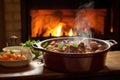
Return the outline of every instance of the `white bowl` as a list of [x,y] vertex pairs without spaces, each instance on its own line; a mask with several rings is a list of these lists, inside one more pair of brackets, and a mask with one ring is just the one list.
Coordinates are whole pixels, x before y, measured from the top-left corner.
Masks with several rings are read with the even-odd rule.
[[9,60],[0,60],[0,64],[1,66],[10,67],[20,67],[29,65],[29,64],[34,57],[34,56],[31,51],[28,47],[16,46],[9,46],[11,47],[7,47],[3,48],[3,52],[0,54],[4,54],[4,51],[8,51],[12,50],[16,51],[20,51],[20,54],[25,56],[27,59],[25,60],[11,60],[13,61]]

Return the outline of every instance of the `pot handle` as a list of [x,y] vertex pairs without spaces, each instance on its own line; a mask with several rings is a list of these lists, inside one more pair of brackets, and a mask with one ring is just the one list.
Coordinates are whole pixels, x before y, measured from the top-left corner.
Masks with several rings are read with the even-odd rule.
[[114,40],[105,40],[112,46],[118,44],[118,42]]
[[33,44],[32,45],[33,49],[34,49],[38,50],[42,48],[40,45],[41,45],[41,42]]

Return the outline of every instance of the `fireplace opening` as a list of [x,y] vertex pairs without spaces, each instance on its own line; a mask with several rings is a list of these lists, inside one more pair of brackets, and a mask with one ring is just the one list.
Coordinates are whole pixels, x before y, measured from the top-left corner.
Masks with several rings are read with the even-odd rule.
[[113,4],[112,0],[103,0],[105,1],[97,0],[76,0],[72,1],[68,0],[21,0],[22,14],[22,36],[22,42],[24,42],[29,39],[38,39],[43,40],[48,38],[66,36],[83,36],[83,34],[86,38],[86,36],[98,38],[103,39],[117,39],[115,38],[114,38],[116,30],[115,26],[113,25],[114,23],[113,19],[114,15]]
[[91,29],[94,35],[95,34],[100,35],[104,35],[105,20],[106,16],[106,10],[104,9],[84,9],[86,10],[82,9],[76,10],[77,9],[72,10],[68,9],[58,9],[56,10],[32,10],[30,11],[31,21],[31,35],[29,35],[33,38],[34,37],[47,37],[51,36],[55,37],[62,36],[82,36],[83,32],[84,34],[86,33],[87,35],[88,29]]

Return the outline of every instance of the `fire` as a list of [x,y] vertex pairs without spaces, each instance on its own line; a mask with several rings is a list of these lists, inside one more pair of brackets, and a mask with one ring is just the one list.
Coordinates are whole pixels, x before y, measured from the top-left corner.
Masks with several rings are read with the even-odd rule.
[[55,36],[61,36],[62,34],[62,28],[63,24],[61,23],[58,24],[54,27],[49,29],[44,35],[45,36],[50,36],[48,35]]
[[57,31],[56,36],[61,36],[62,28],[62,24],[59,24],[57,28]]
[[[106,17],[106,10],[104,9],[94,9],[88,10],[90,9],[80,10],[73,10],[69,9],[67,10],[62,9],[58,10],[31,10],[30,14],[32,22],[31,20],[31,36],[34,37],[41,36],[43,37],[56,36],[54,37],[59,36],[82,36],[81,32],[85,33],[89,33],[88,28],[92,29],[93,31],[97,31],[99,33],[103,34],[104,32],[104,23],[105,25],[104,20],[105,22],[104,17],[105,15]],[[111,32],[113,32],[113,30],[111,27]]]
[[69,36],[73,36],[73,30],[71,28],[69,31]]
[[[58,23],[58,24],[55,24],[55,25],[53,24],[53,27],[49,27],[50,25],[47,26],[46,32],[43,34],[43,36],[48,37],[48,36],[61,36],[62,35],[62,26],[63,26],[63,23]],[[49,28],[48,27],[49,27]]]

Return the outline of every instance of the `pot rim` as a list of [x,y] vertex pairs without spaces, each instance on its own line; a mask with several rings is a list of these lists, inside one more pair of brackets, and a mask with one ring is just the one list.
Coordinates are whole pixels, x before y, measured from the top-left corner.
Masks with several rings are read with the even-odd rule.
[[[101,52],[104,52],[109,50],[111,46],[115,45],[116,44],[118,43],[116,42],[111,43],[111,40],[105,40],[94,38],[80,37],[56,37],[58,38],[53,38],[44,40],[38,43],[33,44],[32,46],[34,49],[42,51],[48,53],[59,55],[65,55],[63,56],[67,55],[65,56],[69,55],[73,55],[71,56],[75,55],[79,56],[78,55],[82,56],[80,55],[85,56],[93,56],[97,53],[98,55],[100,53],[101,55]],[[58,40],[62,39],[60,40],[65,39],[79,39],[77,38],[81,38],[94,40],[102,42],[106,44],[107,44],[108,47],[105,49],[101,51],[92,53],[82,54],[71,53],[69,54],[65,52],[55,52],[47,50],[41,46],[43,43],[50,41],[57,40]]]

